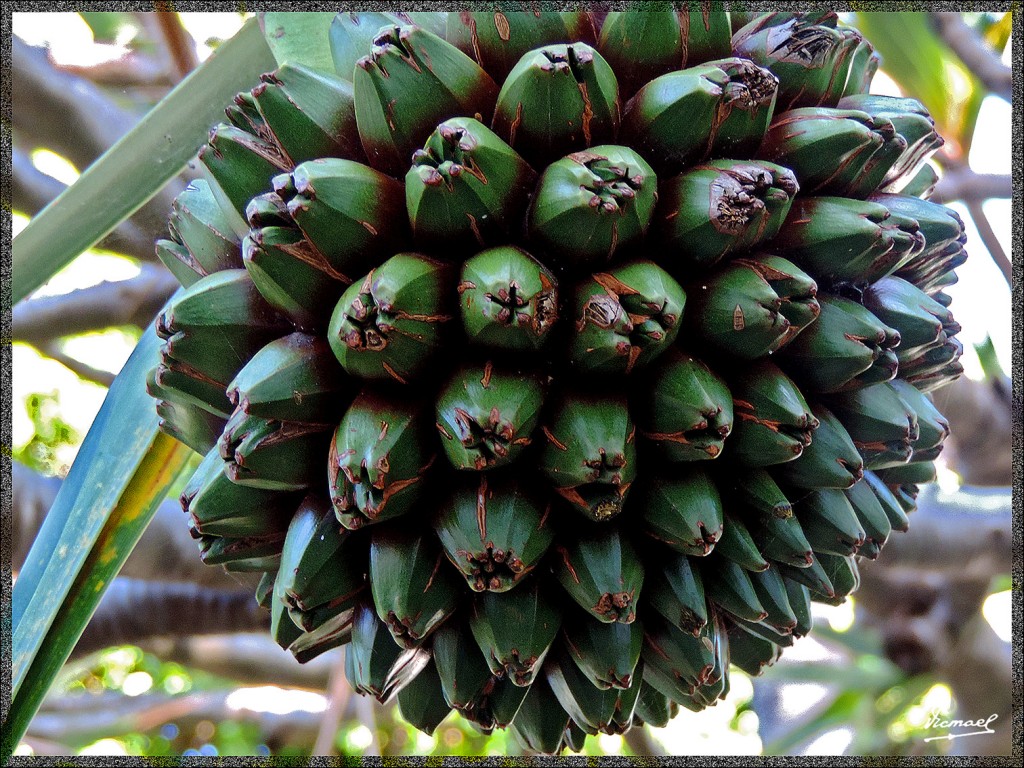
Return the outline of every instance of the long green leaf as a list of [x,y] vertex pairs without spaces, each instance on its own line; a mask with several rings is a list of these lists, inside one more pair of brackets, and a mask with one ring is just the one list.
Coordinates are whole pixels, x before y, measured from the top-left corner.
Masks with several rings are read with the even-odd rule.
[[260,22],[264,30],[265,37],[278,64],[291,63],[334,74],[335,70],[329,42],[329,30],[336,13],[312,12],[292,12],[266,12],[260,14]]
[[855,25],[883,56],[882,68],[899,84],[906,94],[920,100],[930,112],[941,135],[949,141],[958,142],[952,150],[967,156],[979,109],[985,94],[977,79],[938,36],[926,12],[857,12]]
[[238,91],[255,86],[260,74],[275,69],[275,61],[254,19],[249,22],[208,60],[185,79],[120,140],[85,171],[77,181],[37,215],[13,241],[12,303],[17,303],[82,252],[90,248],[146,202],[193,157],[207,137],[208,128],[222,116],[224,107]]
[[170,486],[186,463],[191,451],[159,431],[153,399],[145,391],[146,374],[158,361],[159,342],[152,324],[115,380],[37,536],[16,581],[12,597],[12,703],[3,727],[2,757],[9,757],[59,670],[69,656],[107,587],[129,555]]

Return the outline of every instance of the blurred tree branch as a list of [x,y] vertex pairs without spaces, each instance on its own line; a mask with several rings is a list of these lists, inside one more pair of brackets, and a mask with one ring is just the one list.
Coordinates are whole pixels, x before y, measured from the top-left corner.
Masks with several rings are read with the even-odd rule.
[[[202,564],[179,505],[174,499],[162,504],[117,578],[113,581],[74,651],[74,657],[111,645],[137,642],[159,636],[175,636],[265,630],[269,624],[269,615],[257,607],[254,597],[255,579],[249,574],[234,574]],[[12,568],[19,567],[61,484],[61,479],[41,475],[13,462],[12,547]],[[196,621],[182,621],[183,617],[193,617]]]
[[53,339],[125,325],[145,328],[179,285],[173,276],[160,265],[141,264],[139,276],[121,281],[104,282],[61,295],[42,297],[21,302],[12,309],[11,339],[42,346]]
[[[1001,244],[996,233],[984,211],[982,203],[985,198],[968,195],[967,191],[982,191],[979,189],[971,190],[966,181],[961,183],[960,191],[961,195],[957,197],[952,196],[957,192],[955,185],[951,190],[942,193],[938,184],[936,190],[945,196],[941,198],[936,197],[936,202],[950,202],[956,199],[962,200],[977,228],[983,243],[995,263],[1002,273],[1008,285],[1012,288],[1012,264]],[[965,180],[982,176],[971,171],[966,162],[944,152],[939,158],[945,173],[955,179]],[[979,187],[983,184],[988,185],[989,181],[977,182]],[[1012,196],[1012,189],[1008,196]]]
[[[40,211],[67,188],[64,184],[39,170],[34,165],[28,153],[16,146],[12,150],[12,209],[31,216]],[[96,246],[145,261],[156,261],[153,233],[146,231],[130,219],[123,222]]]
[[979,200],[965,200],[965,205],[978,230],[983,243],[1001,272],[1008,286],[1013,287],[1012,264],[1009,257],[1003,248],[993,227]]
[[136,115],[121,108],[100,89],[86,80],[53,67],[45,50],[33,47],[14,36],[12,40],[12,76],[13,126],[35,141],[37,146],[46,147],[64,156],[79,169],[83,169],[118,140],[137,119]]
[[249,589],[213,589],[204,585],[142,580],[118,577],[111,584],[75,648],[72,658],[115,645],[135,644],[146,638],[182,636],[214,635],[235,632],[268,631],[270,622],[269,614],[257,605],[253,591]]
[[353,691],[348,682],[345,670],[345,648],[340,648],[330,674],[327,693],[329,702],[314,743],[312,755],[334,755],[338,752],[335,747],[335,739],[342,720],[342,715],[347,708]]
[[906,537],[894,535],[887,544],[882,561],[863,565],[857,603],[867,614],[868,621],[879,629],[887,656],[910,675],[928,672],[949,683],[962,718],[976,718],[998,713],[1002,727],[996,729],[996,737],[970,745],[986,754],[1009,754],[1011,717],[1013,712],[1010,646],[999,639],[980,612],[994,576],[1010,572],[1012,566],[1011,497],[1009,490],[964,489],[951,497],[941,496],[933,485],[922,490],[918,509],[911,518],[912,534]]
[[930,199],[936,202],[944,204],[956,201],[984,201],[990,199],[1012,199],[1012,177],[1008,174],[979,174],[964,168],[950,168],[939,181]]
[[1012,100],[1012,73],[1011,68],[1003,64],[998,53],[985,43],[978,33],[965,22],[960,12],[932,12],[931,17],[939,35],[963,63],[978,79],[987,90],[1007,101]]
[[951,434],[942,456],[949,466],[959,474],[965,484],[983,486],[1008,486],[1012,484],[1013,451],[1012,446],[1013,419],[1012,400],[1012,383],[1008,377],[992,378],[981,382],[962,377],[933,393],[933,400],[950,424]]
[[175,84],[174,78],[167,72],[166,66],[154,57],[143,54],[135,50],[129,50],[122,56],[84,66],[64,63],[54,64],[58,69],[71,75],[81,77],[96,84],[137,89],[159,89],[163,91]]
[[167,53],[176,81],[180,81],[190,73],[199,63],[195,48],[195,44],[188,32],[184,29],[179,16],[173,9],[173,2],[155,2],[156,12],[145,14],[148,23],[150,18],[159,34],[153,37],[159,37]]
[[[82,171],[125,134],[138,119],[138,115],[121,107],[92,82],[54,66],[45,50],[31,46],[16,37],[12,37],[11,99],[15,107],[12,112],[16,143],[50,149],[66,158]],[[164,229],[166,216],[179,185],[171,182],[136,214],[132,220],[151,237]]]
[[110,388],[115,378],[115,374],[109,371],[95,368],[63,351],[59,341],[54,340],[38,345],[37,349],[44,355],[57,362],[84,381],[91,382],[103,387]]

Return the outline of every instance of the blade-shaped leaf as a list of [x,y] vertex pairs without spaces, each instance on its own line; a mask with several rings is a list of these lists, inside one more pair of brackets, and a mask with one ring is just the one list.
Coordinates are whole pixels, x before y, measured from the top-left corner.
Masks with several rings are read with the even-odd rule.
[[189,449],[158,431],[155,406],[145,387],[146,374],[158,361],[159,340],[150,325],[111,388],[35,540],[16,581],[12,596],[12,702],[4,726],[3,757],[11,754],[62,664],[66,661],[108,585],[123,564],[190,455]]
[[275,69],[275,61],[255,21],[250,21],[206,62],[186,78],[117,143],[86,169],[77,181],[39,213],[13,241],[11,300],[16,304],[82,252],[92,246],[150,199],[171,178],[176,175],[206,140],[208,129],[222,117],[224,108],[238,91],[255,86],[260,74]]
[[854,24],[883,56],[882,69],[892,77],[906,93],[921,101],[935,120],[937,131],[948,141],[957,141],[957,146],[947,145],[947,149],[966,158],[980,106],[986,93],[973,75],[938,36],[927,13],[913,12],[858,12]]
[[266,40],[278,64],[291,63],[334,74],[335,70],[329,42],[329,29],[337,13],[289,11],[291,12],[266,12],[259,15],[260,23],[263,28]]

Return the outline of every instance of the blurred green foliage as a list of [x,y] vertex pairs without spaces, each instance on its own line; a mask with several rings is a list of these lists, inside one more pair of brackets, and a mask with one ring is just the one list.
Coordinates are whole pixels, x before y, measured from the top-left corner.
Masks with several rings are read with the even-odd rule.
[[26,398],[25,407],[33,427],[33,434],[25,444],[14,450],[12,454],[14,459],[36,471],[48,475],[58,474],[61,467],[59,452],[61,448],[78,446],[84,437],[62,418],[60,410],[60,398],[59,391],[55,390],[47,393],[33,393]]

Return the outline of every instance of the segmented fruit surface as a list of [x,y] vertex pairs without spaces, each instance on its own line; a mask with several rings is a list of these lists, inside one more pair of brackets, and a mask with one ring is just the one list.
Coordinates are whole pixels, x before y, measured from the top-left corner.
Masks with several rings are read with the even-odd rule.
[[728,693],[730,664],[755,675],[811,629],[810,602],[839,603],[858,586],[860,559],[874,559],[893,530],[905,531],[919,484],[930,480],[949,427],[926,393],[960,375],[958,330],[942,290],[965,257],[963,224],[954,213],[927,200],[928,158],[943,142],[918,101],[867,94],[878,60],[869,43],[830,12],[761,14],[732,29],[728,12],[340,13],[329,30],[336,73],[286,65],[237,98],[199,156],[207,174],[178,197],[157,253],[187,288],[160,316],[161,362],[148,379],[165,431],[206,456],[181,499],[205,562],[264,574],[256,598],[271,612],[273,637],[301,661],[348,643],[346,673],[356,691],[398,701],[405,718],[430,733],[452,708],[483,730],[509,727],[530,751],[579,750],[588,733],[620,733],[636,723],[662,726],[682,707],[699,711]]

